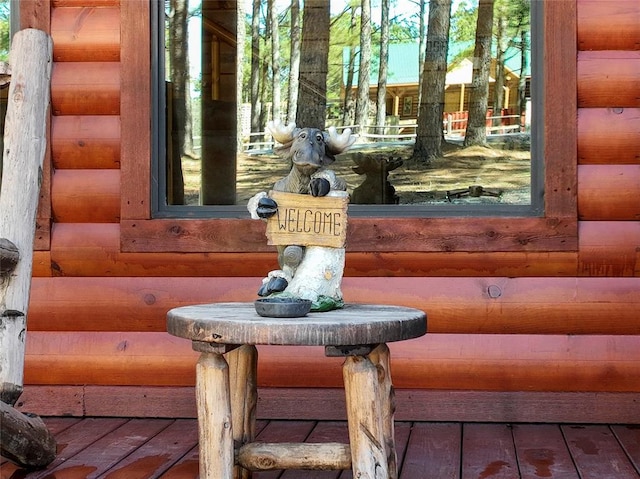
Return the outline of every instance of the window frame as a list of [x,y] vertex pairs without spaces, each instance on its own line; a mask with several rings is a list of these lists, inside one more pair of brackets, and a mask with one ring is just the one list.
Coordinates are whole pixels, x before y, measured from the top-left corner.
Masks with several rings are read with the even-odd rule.
[[[541,181],[544,194],[544,212],[539,216],[448,216],[436,215],[428,217],[396,216],[349,216],[347,251],[372,252],[418,252],[577,251],[577,80],[576,1],[545,2],[542,16],[544,72],[542,99],[544,124],[542,135],[544,166]],[[152,183],[152,129],[154,120],[152,112],[151,43],[151,9],[147,2],[122,2],[121,7],[122,24],[121,37],[121,113],[122,136],[121,181],[121,250],[127,252],[264,252],[274,250],[266,244],[263,222],[244,218],[206,218],[185,209],[185,218],[152,218],[152,189],[159,185]],[[140,125],[149,125],[147,131]]]

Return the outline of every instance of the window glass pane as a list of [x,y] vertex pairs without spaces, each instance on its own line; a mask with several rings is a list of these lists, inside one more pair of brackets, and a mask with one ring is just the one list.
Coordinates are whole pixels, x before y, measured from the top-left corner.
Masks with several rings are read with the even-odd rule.
[[163,78],[158,89],[159,102],[166,101],[165,116],[159,120],[159,157],[166,155],[159,168],[160,208],[164,205],[244,205],[256,192],[268,190],[292,168],[289,161],[275,153],[267,125],[272,120],[325,130],[335,127],[338,134],[350,128],[358,140],[330,166],[347,183],[352,205],[401,205],[451,207],[458,205],[512,205],[529,207],[540,200],[542,193],[531,186],[541,164],[531,132],[536,129],[531,78],[531,0],[434,0],[428,1],[368,0],[165,0],[163,32],[164,55],[158,55]]
[[[8,0],[0,0],[0,63],[7,63],[9,59],[11,31],[11,2]],[[5,68],[0,64],[0,152],[5,151],[3,146],[5,117],[7,108],[8,86],[10,86],[2,76],[2,72]],[[2,175],[2,156],[0,153],[0,180]]]

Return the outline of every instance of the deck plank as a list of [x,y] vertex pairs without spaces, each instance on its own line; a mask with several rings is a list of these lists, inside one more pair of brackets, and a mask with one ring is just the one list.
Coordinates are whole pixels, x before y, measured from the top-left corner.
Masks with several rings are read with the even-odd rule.
[[640,426],[636,425],[615,425],[611,427],[613,432],[633,464],[637,472],[640,474]]
[[48,468],[40,471],[36,471],[25,475],[25,479],[40,479],[49,475],[49,472],[85,449],[95,442],[99,440],[129,421],[129,419],[123,418],[87,418],[68,427],[55,436],[58,454],[56,458]]
[[462,479],[476,479],[480,478],[503,479],[520,479],[511,428],[508,424],[480,424],[464,424],[463,429],[462,452]]
[[[640,425],[591,425],[455,423],[395,422],[400,479],[427,478],[448,479],[511,478],[532,479],[540,477],[567,479],[640,479]],[[56,439],[61,450],[53,465],[46,470],[29,472],[9,462],[0,465],[0,479],[146,479],[160,477],[164,479],[197,479],[198,472],[197,420],[192,419],[67,418],[43,418]],[[347,442],[347,421],[278,421],[257,421],[257,440],[268,442]],[[254,474],[254,479],[352,479],[351,471],[266,471]]]
[[571,479],[579,479],[578,475],[560,429],[557,425],[539,424],[515,424],[513,428],[513,434],[520,471],[521,479],[531,479],[543,477]]
[[96,477],[106,472],[130,454],[134,452],[161,431],[170,425],[174,421],[166,419],[162,420],[150,419],[132,419],[92,444],[71,458],[54,468],[48,468],[49,474],[56,479],[76,479],[80,477]]
[[562,427],[563,433],[581,479],[601,479],[605,478],[626,479],[636,479],[640,477],[631,464],[622,447],[609,427],[605,425],[571,425]]
[[459,423],[415,423],[412,428],[407,447],[402,463],[400,479],[412,479],[416,478],[433,479],[445,478],[450,479],[460,479],[460,462],[462,429]]
[[[173,465],[164,473],[160,477],[160,479],[198,479],[199,475],[199,446],[195,445],[189,452]],[[268,421],[262,420],[256,421],[256,436],[267,425]]]
[[106,479],[152,479],[157,478],[191,450],[197,443],[197,421],[190,419],[177,419],[111,469],[98,477]]

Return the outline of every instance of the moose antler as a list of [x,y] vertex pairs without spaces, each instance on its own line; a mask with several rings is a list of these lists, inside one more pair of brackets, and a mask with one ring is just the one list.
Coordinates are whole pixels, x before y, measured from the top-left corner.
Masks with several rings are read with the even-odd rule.
[[339,154],[348,149],[356,140],[356,136],[351,134],[351,129],[347,128],[340,134],[338,134],[336,128],[332,126],[328,128],[327,132],[325,134],[325,142],[327,146],[328,153],[335,155]]
[[285,145],[293,140],[297,129],[295,123],[290,123],[286,125],[279,120],[274,120],[267,123],[266,129],[268,133],[270,133],[274,140],[279,143]]

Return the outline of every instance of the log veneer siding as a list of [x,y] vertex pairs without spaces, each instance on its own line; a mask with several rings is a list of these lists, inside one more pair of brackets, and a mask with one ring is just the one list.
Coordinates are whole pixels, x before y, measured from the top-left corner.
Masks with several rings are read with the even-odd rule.
[[54,34],[53,38],[56,45],[54,61],[61,62],[118,62],[120,58],[120,10],[116,7],[91,7],[84,6],[72,8],[53,8],[51,14],[51,29]]
[[[428,333],[493,334],[640,334],[640,297],[637,292],[640,288],[640,278],[512,278],[458,277],[446,278],[392,277],[381,281],[378,277],[344,278],[343,291],[346,302],[365,303],[375,297],[377,302],[407,306],[425,310],[429,312]],[[83,278],[34,278],[30,308],[30,329],[36,331],[166,331],[165,312],[174,307],[214,302],[252,301],[256,296],[255,291],[261,277],[178,278],[162,277],[141,279],[137,277]]]
[[54,168],[59,169],[119,169],[121,144],[120,137],[120,117],[116,115],[111,116],[95,115],[74,115],[72,116],[53,116],[51,126],[51,154]]
[[[499,391],[635,392],[640,391],[640,353],[635,336],[495,335],[429,334],[421,338],[409,341],[404,345],[390,345],[393,362],[393,380],[396,388]],[[25,383],[44,385],[71,385],[75,384],[149,386],[193,386],[195,379],[195,366],[198,356],[192,349],[189,341],[171,339],[163,333],[86,332],[82,333],[48,332],[31,332],[27,344]],[[307,347],[259,346],[258,385],[266,387],[317,387],[336,388],[342,386],[341,367],[343,358],[325,358],[323,347]],[[293,361],[296,365],[296,374],[290,374]]]
[[578,20],[577,25],[578,45],[580,50],[640,50],[640,4],[635,0],[624,0],[613,2],[609,2],[601,0],[580,0],[578,4]]
[[614,107],[610,108],[581,108],[578,113],[578,158],[579,164],[640,164],[640,108],[631,108]]
[[[392,222],[369,219],[355,220],[347,257],[344,285],[347,301],[377,301],[423,308],[429,315],[430,335],[393,352],[395,385],[417,393],[442,394],[436,404],[418,404],[406,414],[417,416],[450,400],[452,392],[474,396],[462,401],[456,417],[532,420],[575,418],[576,404],[590,404],[595,417],[613,414],[628,421],[640,390],[638,344],[640,309],[640,223],[637,219],[638,166],[640,162],[640,106],[637,94],[640,80],[640,22],[636,21],[640,7],[636,1],[565,0],[545,3],[555,14],[546,18],[547,42],[557,50],[578,48],[566,61],[552,64],[547,79],[559,87],[547,99],[547,118],[556,126],[547,133],[548,171],[562,171],[561,179],[547,178],[547,219],[433,219]],[[191,407],[195,356],[187,343],[167,343],[163,315],[172,307],[190,303],[254,299],[258,275],[276,267],[275,253],[266,247],[260,221],[150,220],[150,128],[150,82],[141,72],[148,67],[150,55],[148,3],[143,1],[93,0],[21,0],[22,21],[53,32],[55,61],[52,87],[51,157],[56,169],[50,201],[46,192],[38,215],[44,220],[35,252],[26,376],[28,382],[41,385],[84,384],[82,404],[79,414],[119,414],[132,409],[143,415],[149,399],[134,393],[155,382],[175,398],[174,384],[189,390],[184,408]],[[304,396],[303,385],[332,387],[339,379],[312,356],[305,358],[293,351],[281,354],[274,350],[264,353],[268,359],[259,374],[263,385],[296,386],[295,394],[281,388],[269,393],[285,401]],[[129,394],[116,392],[105,402],[100,389],[130,383]],[[310,376],[281,374],[300,361]],[[57,220],[49,232],[47,210],[52,205]],[[93,31],[86,27],[98,19],[103,30]],[[598,391],[595,397],[578,396],[580,391]],[[74,20],[84,21],[73,39]],[[241,227],[244,245],[235,242]],[[479,388],[495,394],[480,397]]]

